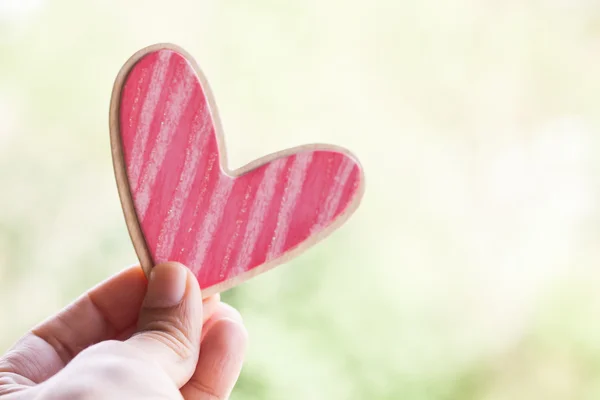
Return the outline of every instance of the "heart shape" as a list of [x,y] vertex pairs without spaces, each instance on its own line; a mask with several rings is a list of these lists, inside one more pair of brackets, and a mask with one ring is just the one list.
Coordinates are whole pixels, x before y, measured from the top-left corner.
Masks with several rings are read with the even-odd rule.
[[205,297],[232,287],[291,258],[326,236],[343,223],[357,208],[364,190],[362,169],[354,156],[342,148],[325,145],[306,145],[269,155],[235,171],[228,170],[221,126],[208,83],[194,60],[181,48],[168,44],[159,44],[139,51],[124,65],[115,82],[110,109],[111,143],[116,179],[128,229],[144,271],[148,274],[154,264],[166,261],[178,261],[189,267],[198,279]]

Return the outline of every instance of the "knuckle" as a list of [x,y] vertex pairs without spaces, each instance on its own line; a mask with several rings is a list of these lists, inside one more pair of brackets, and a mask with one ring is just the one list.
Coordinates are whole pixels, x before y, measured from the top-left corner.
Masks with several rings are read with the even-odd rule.
[[152,329],[152,330],[139,333],[133,336],[141,336],[145,339],[157,342],[161,345],[164,346],[174,353],[178,357],[183,360],[191,358],[195,355],[194,345],[192,343],[186,336],[175,332],[168,332],[161,330]]
[[144,329],[133,336],[142,335],[158,342],[172,350],[178,356],[183,359],[187,359],[194,356],[198,344],[192,341],[189,337],[194,337],[198,335],[190,335],[187,329],[185,329],[186,324],[182,324],[176,319],[167,318],[158,320],[149,321],[144,325]]

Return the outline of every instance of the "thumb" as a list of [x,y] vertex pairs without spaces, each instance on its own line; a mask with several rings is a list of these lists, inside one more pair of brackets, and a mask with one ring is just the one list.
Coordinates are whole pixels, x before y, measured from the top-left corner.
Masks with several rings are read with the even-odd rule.
[[137,331],[126,343],[135,347],[143,354],[159,365],[179,387],[183,386],[193,374],[198,359],[202,325],[202,299],[200,290],[197,280],[187,268],[177,263],[164,263],[154,267],[151,272],[147,290],[139,316]]

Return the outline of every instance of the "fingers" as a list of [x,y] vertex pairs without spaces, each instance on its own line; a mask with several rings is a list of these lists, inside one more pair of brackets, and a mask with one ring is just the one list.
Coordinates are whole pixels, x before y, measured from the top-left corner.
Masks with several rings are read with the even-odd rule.
[[239,312],[226,304],[220,303],[219,308],[207,323],[199,359],[193,375],[186,385],[180,390],[185,400],[215,400],[228,398],[240,374],[245,354],[247,343],[247,332],[242,322]]
[[241,316],[240,312],[233,307],[225,303],[218,302],[213,309],[213,313],[211,317],[207,319],[206,316],[202,329],[202,338],[201,342],[203,341],[207,334],[214,325],[219,320],[227,318],[240,323],[243,324],[242,316]]
[[136,266],[127,269],[115,275],[91,290],[53,317],[42,323],[19,341],[0,361],[0,371],[10,371],[21,375],[36,383],[46,380],[57,372],[82,350],[101,341],[114,338],[122,330],[135,323],[146,289],[146,279],[140,267]]
[[143,356],[153,361],[162,368],[180,388],[191,377],[198,358],[200,340],[202,325],[202,300],[199,286],[197,280],[187,268],[177,263],[164,263],[153,268],[148,285],[148,289],[142,305],[137,327],[137,332],[125,342],[139,349]]
[[[204,299],[203,300],[203,333],[207,324],[205,324],[213,315],[220,307],[220,298],[220,294],[216,294]],[[124,341],[128,339],[137,332],[138,328],[136,323],[127,328],[120,333],[120,334],[115,338],[120,341]]]

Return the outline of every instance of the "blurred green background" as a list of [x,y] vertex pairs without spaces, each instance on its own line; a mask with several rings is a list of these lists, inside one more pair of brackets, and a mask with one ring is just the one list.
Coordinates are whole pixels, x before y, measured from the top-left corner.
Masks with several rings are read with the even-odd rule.
[[150,1],[0,0],[0,352],[6,349],[31,326],[70,302],[76,295],[136,260],[121,211],[109,156],[108,107],[113,81],[124,61],[138,49],[157,42],[175,42],[193,54],[208,77],[220,109],[232,168],[270,152],[309,142],[333,142],[355,151],[365,167],[368,188],[361,208],[341,230],[294,261],[224,294],[224,299],[241,309],[250,333],[248,360],[232,399],[343,399],[462,400],[599,399],[600,391],[600,4],[592,0],[461,0],[285,1],[263,0]]

